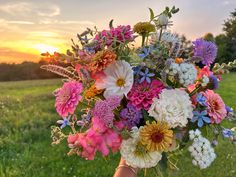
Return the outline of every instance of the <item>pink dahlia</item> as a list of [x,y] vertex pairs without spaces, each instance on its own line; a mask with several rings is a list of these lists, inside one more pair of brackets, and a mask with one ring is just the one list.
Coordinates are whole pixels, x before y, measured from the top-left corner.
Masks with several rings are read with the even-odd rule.
[[73,114],[79,102],[80,101],[82,100],[82,96],[80,95],[83,89],[82,83],[75,81],[71,81],[64,83],[63,87],[58,90],[55,94],[56,98],[56,101],[55,106],[57,111],[60,116],[65,117],[69,115],[67,114]]
[[155,97],[158,97],[158,95],[164,88],[164,87],[163,83],[157,80],[152,80],[151,84],[150,84],[145,81],[141,84],[139,83],[135,83],[133,86],[131,90],[128,94],[128,99],[130,100],[131,104],[135,106],[138,109],[145,108],[143,109],[148,110],[153,101],[154,96]]
[[204,92],[204,96],[206,97],[208,106],[207,110],[209,115],[211,119],[211,122],[214,123],[219,124],[226,116],[227,112],[225,108],[225,105],[221,97],[212,90],[206,90],[208,91]]

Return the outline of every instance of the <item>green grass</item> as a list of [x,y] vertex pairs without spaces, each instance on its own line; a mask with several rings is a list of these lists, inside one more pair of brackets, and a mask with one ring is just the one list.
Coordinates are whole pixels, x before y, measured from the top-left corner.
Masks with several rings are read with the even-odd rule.
[[[60,80],[37,80],[35,81],[5,82],[0,82],[0,177],[89,177],[108,177],[113,175],[116,166],[119,160],[119,153],[112,155],[105,159],[99,155],[94,161],[87,161],[75,156],[68,157],[65,153],[69,150],[65,143],[57,146],[52,146],[50,136],[50,126],[54,124],[59,118],[54,109],[54,98],[51,92],[62,84]],[[205,176],[214,177],[232,177],[236,176],[235,163],[236,165],[236,146],[231,144],[227,141],[221,141],[216,150],[218,157],[212,165],[212,166],[205,170],[200,170],[191,164],[191,159],[187,151],[185,151],[179,162],[180,171],[174,172],[173,176],[182,177],[190,177],[188,176],[199,177]],[[219,91],[226,103],[232,106],[236,111],[236,73],[225,76]],[[146,177],[153,176],[152,170]],[[230,123],[225,126],[232,126]]]

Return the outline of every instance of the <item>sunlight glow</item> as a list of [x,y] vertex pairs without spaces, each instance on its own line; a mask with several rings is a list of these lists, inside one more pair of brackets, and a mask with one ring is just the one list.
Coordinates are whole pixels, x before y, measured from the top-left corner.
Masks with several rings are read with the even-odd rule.
[[42,53],[50,52],[48,53],[52,54],[55,52],[57,52],[60,50],[57,48],[49,45],[43,44],[37,44],[33,46],[35,47],[34,48],[41,52]]

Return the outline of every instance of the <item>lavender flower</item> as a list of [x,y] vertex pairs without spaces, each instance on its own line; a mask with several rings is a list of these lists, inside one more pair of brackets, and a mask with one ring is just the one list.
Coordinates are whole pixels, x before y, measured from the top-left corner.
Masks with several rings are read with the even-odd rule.
[[194,116],[191,121],[194,122],[196,122],[197,120],[198,127],[202,127],[205,121],[205,123],[211,123],[211,119],[208,117],[207,116],[207,110],[202,111],[201,112],[199,111],[193,111]]
[[146,79],[147,83],[151,83],[151,81],[150,77],[152,77],[156,75],[153,73],[149,73],[149,69],[147,68],[146,67],[145,72],[142,72],[142,71],[138,74],[142,77],[141,78],[139,82],[140,83],[144,82]]
[[194,48],[194,57],[198,57],[202,58],[202,64],[209,66],[210,65],[213,63],[217,55],[217,45],[216,47],[215,43],[208,41],[202,40],[204,39],[197,39],[197,40],[193,42]]
[[126,126],[130,128],[134,127],[135,126],[140,123],[140,121],[142,118],[142,114],[140,110],[139,110],[134,106],[130,104],[128,104],[127,107],[122,110],[120,114],[121,118],[123,119]]

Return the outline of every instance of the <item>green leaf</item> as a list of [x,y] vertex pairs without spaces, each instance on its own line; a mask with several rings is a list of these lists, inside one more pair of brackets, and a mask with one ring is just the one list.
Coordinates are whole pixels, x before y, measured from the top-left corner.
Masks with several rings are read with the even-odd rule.
[[149,7],[150,16],[150,20],[151,22],[154,18],[154,13],[152,9],[150,8]]
[[109,27],[110,29],[113,28],[113,20],[114,22],[113,18],[109,23]]

